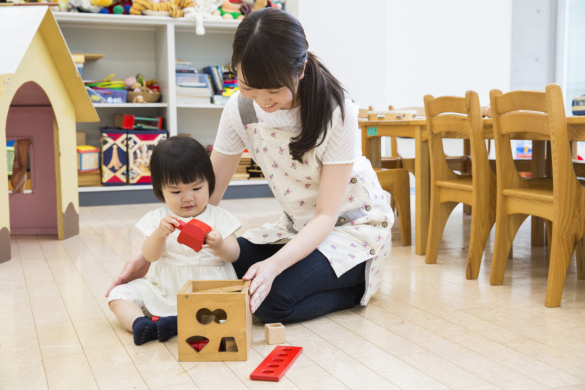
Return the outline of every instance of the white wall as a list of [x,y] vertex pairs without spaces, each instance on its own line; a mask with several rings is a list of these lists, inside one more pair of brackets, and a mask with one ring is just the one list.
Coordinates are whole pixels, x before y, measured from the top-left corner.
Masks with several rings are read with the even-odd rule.
[[463,95],[468,88],[478,91],[482,105],[489,105],[489,89],[496,88],[510,91],[512,26],[512,0],[365,0],[361,1],[339,0],[287,0],[287,9],[301,21],[305,30],[311,50],[318,55],[347,88],[350,94],[361,106],[374,105],[376,109],[384,109],[389,103],[395,107],[422,106],[424,94],[445,95]]
[[351,97],[364,107],[377,102],[384,103],[385,97],[386,74],[385,69],[385,57],[386,46],[384,28],[386,21],[386,0],[366,0],[360,1],[338,0],[334,2],[330,0],[290,0],[286,2],[287,11],[296,16],[303,25],[309,44],[309,50],[316,54],[323,61],[326,66],[343,84]]
[[510,89],[511,59],[512,0],[446,0],[442,1],[428,0],[413,0],[409,1],[391,0],[388,5],[386,40],[388,44],[386,55],[388,76],[386,85],[386,98],[396,106],[422,106],[424,94],[463,96],[466,90],[472,89],[479,93],[481,105],[489,105],[489,91],[495,87],[506,91]]

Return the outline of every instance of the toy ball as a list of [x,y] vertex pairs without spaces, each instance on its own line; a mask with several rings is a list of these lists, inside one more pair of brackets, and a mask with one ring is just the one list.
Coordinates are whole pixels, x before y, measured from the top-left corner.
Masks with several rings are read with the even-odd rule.
[[123,6],[119,5],[116,5],[113,9],[113,13],[116,14],[122,14],[124,13],[124,9]]

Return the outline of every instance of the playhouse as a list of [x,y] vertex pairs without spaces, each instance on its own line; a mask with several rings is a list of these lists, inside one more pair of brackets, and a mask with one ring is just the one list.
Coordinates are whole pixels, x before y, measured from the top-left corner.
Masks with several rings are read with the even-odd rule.
[[16,155],[11,179],[6,180],[5,188],[0,192],[0,262],[10,259],[10,234],[57,235],[60,240],[79,234],[79,208],[77,175],[76,122],[97,122],[99,118],[89,98],[57,23],[48,7],[3,7],[0,12],[0,74],[0,157],[0,175],[8,179],[7,141],[14,141],[13,146]]

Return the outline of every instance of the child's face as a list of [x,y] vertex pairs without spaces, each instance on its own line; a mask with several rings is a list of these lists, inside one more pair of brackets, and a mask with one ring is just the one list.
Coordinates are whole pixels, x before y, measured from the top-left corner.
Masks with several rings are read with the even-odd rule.
[[265,112],[272,113],[282,109],[288,109],[292,108],[293,95],[290,89],[286,87],[282,87],[277,89],[254,89],[248,86],[239,78],[238,84],[241,95],[247,98],[252,98]]
[[182,184],[163,186],[162,191],[166,204],[172,212],[178,216],[186,218],[192,218],[202,213],[205,209],[209,200],[209,189],[207,180],[203,180],[188,184]]

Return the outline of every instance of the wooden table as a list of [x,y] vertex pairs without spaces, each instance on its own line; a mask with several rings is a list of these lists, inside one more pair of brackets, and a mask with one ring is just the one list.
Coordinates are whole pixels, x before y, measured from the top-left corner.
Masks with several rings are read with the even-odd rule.
[[[398,137],[413,138],[415,142],[414,170],[408,169],[414,172],[415,180],[415,254],[425,255],[429,225],[430,207],[430,171],[428,138],[426,124],[426,120],[422,118],[413,120],[359,120],[362,133],[362,154],[370,160],[374,168],[382,168],[381,145],[381,137]],[[544,176],[544,161],[545,139],[533,140],[533,148],[532,171],[535,177]],[[567,116],[569,136],[570,141],[585,141],[585,116]],[[485,139],[493,139],[492,118],[483,118]],[[537,233],[533,238],[533,244],[543,241],[543,233]],[[407,165],[412,164],[407,158]]]

